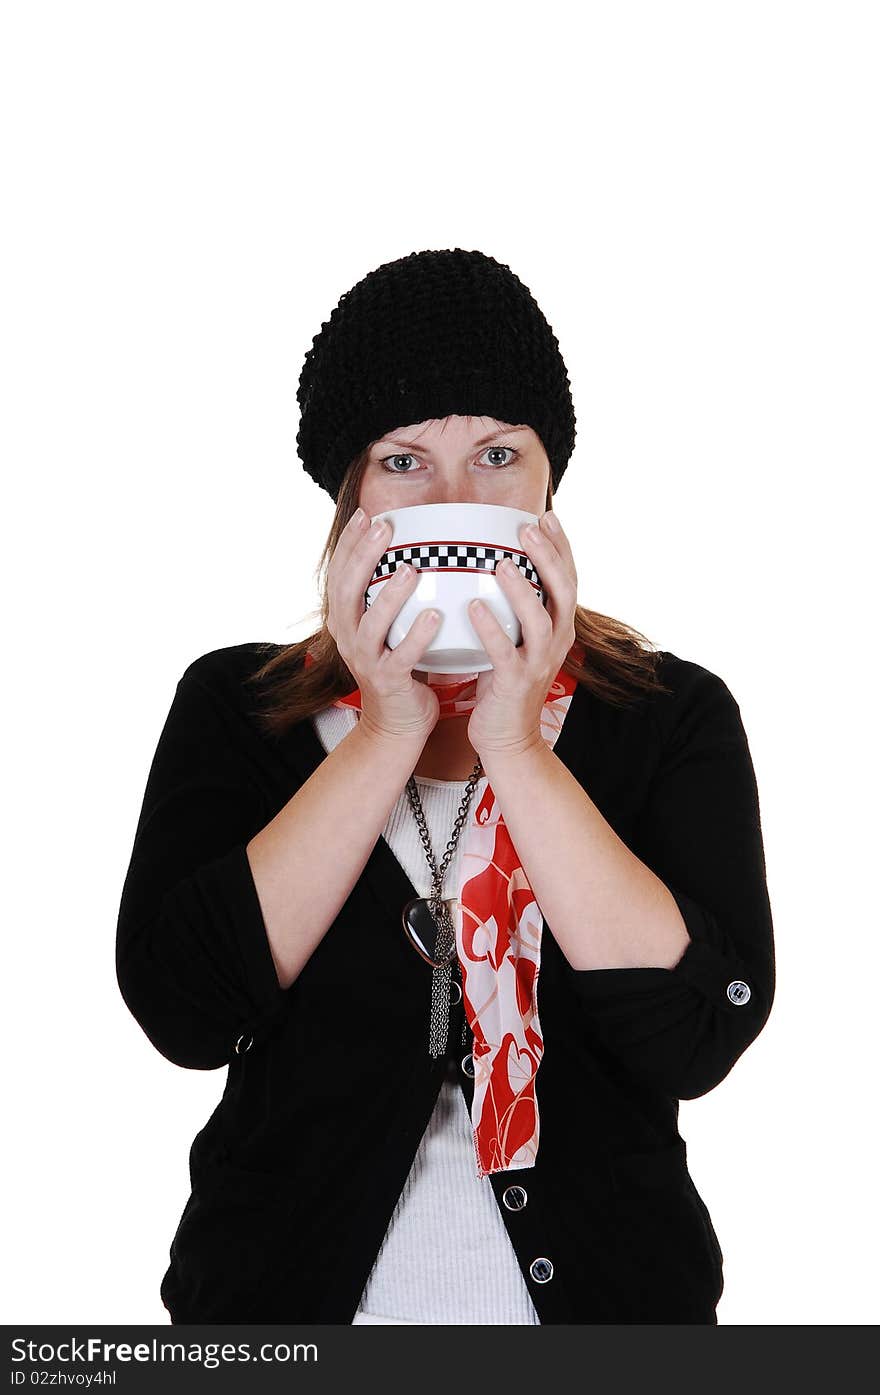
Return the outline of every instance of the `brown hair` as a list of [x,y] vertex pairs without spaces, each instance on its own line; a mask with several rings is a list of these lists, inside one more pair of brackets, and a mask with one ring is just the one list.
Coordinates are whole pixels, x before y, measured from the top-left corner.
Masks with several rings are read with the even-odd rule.
[[[271,684],[271,695],[254,714],[263,730],[276,736],[356,688],[357,680],[342,659],[326,626],[328,607],[326,571],[343,530],[357,508],[361,482],[369,457],[372,442],[352,462],[340,487],[334,519],[315,573],[321,594],[321,607],[312,613],[321,617],[321,627],[307,638],[282,646],[269,642],[257,646],[260,653],[268,655],[247,681],[253,684]],[[577,604],[574,619],[576,638],[586,647],[582,664],[569,655],[563,668],[602,700],[621,707],[652,691],[671,692],[660,680],[657,671],[660,653],[643,634],[623,622]],[[552,507],[552,479],[548,484],[545,509]],[[305,650],[309,650],[314,662],[305,666]]]

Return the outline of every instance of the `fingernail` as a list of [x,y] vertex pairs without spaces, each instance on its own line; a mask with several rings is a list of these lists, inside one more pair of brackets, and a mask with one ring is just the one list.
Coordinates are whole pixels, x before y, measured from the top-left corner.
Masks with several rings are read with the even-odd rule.
[[356,526],[360,526],[363,522],[365,518],[365,511],[360,507],[358,507],[352,516],[352,521]]
[[553,532],[560,532],[560,525],[557,517],[554,512],[549,512],[545,515],[548,528]]
[[387,524],[385,520],[379,518],[372,526],[370,530],[369,537],[377,539],[385,531]]

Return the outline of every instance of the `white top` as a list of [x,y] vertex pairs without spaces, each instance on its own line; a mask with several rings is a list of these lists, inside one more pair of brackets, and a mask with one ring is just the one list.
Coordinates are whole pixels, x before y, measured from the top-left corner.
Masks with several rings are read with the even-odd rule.
[[[416,1156],[361,1297],[353,1323],[471,1324],[540,1324],[488,1177],[477,1177],[472,1125],[453,1058]],[[403,789],[382,833],[419,895],[430,896],[433,881],[407,792]],[[468,783],[415,777],[438,867],[441,863]],[[313,724],[325,750],[330,752],[359,721],[355,709],[331,706],[313,715]],[[461,842],[460,838],[444,876],[444,892],[459,885]]]

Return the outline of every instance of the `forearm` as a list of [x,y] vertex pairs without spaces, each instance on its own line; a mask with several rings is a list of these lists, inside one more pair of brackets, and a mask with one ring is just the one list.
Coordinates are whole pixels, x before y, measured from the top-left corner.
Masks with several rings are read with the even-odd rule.
[[297,977],[351,893],[424,746],[425,736],[384,738],[369,733],[361,721],[331,752],[270,823],[251,839],[246,849],[281,987],[288,988]]
[[643,967],[672,968],[681,959],[690,939],[675,900],[662,881],[621,841],[584,789],[543,739],[517,753],[487,751],[482,757],[484,769],[541,910],[566,959],[576,969]]

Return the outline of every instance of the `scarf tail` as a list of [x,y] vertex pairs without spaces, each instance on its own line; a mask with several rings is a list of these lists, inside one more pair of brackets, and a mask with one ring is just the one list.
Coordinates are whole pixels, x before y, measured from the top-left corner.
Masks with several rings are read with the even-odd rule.
[[[474,1091],[471,1112],[478,1176],[536,1165],[540,1133],[540,1120],[535,1086],[544,1047],[537,1002],[543,916],[510,837],[499,805],[487,781],[478,785],[469,820],[463,834],[459,914],[456,918],[457,949],[461,965],[464,1006],[473,1035]],[[561,669],[545,700],[541,718],[541,736],[552,749],[560,733],[576,684],[576,679]]]

